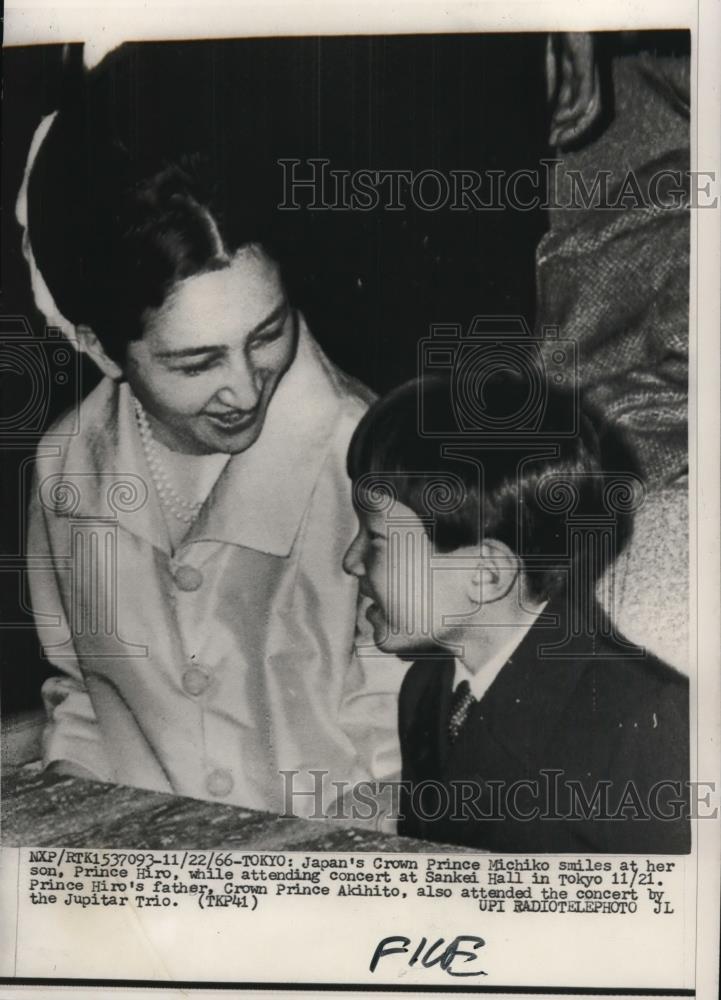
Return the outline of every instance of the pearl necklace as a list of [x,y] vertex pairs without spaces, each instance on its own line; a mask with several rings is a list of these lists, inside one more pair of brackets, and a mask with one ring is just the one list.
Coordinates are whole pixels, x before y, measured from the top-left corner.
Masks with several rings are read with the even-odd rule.
[[133,399],[139,432],[143,449],[150,473],[162,506],[177,519],[185,524],[190,525],[196,521],[203,506],[203,501],[191,502],[181,496],[173,487],[168,474],[162,463],[157,447],[145,410],[139,400]]

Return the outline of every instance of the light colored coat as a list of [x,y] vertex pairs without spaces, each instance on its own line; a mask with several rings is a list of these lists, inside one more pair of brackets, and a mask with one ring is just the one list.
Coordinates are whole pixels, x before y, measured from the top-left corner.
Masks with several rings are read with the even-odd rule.
[[144,457],[127,385],[105,380],[81,403],[79,432],[72,436],[73,418],[62,419],[41,441],[29,513],[28,558],[32,604],[45,654],[63,673],[42,687],[49,718],[44,741],[45,761],[73,760],[104,780],[277,811],[311,812],[318,804],[312,796],[289,798],[281,770],[298,770],[293,787],[314,787],[308,769],[327,770],[329,780],[356,780],[393,774],[398,770],[397,693],[406,667],[392,657],[353,655],[357,616],[357,583],[342,571],[342,557],[357,528],[345,465],[348,440],[370,399],[366,390],[333,367],[302,324],[296,358],[275,392],[259,441],[227,463],[196,523],[175,553],[171,552],[162,510]]

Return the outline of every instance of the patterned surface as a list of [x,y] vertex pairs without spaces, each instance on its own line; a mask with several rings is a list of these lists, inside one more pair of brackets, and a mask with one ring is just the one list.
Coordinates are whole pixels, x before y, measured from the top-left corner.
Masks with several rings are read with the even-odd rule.
[[[619,208],[559,208],[551,213],[551,228],[537,248],[538,322],[559,326],[561,338],[575,339],[578,349],[576,373],[568,355],[566,377],[577,377],[589,402],[612,423],[624,431],[639,460],[647,483],[654,489],[674,482],[687,468],[689,249],[689,189],[686,181],[676,185],[676,196],[658,180],[661,171],[679,171],[682,180],[689,167],[689,58],[655,58],[645,53],[613,60],[615,113],[609,126],[596,140],[565,156],[555,177],[557,205],[571,204],[570,172],[580,175],[588,192],[607,170],[608,202]],[[620,200],[629,171],[633,171],[637,193]],[[544,348],[547,362],[557,347],[548,342]]]
[[468,680],[462,680],[454,691],[448,727],[451,742],[455,742],[460,731],[463,726],[468,715],[469,710],[476,700],[471,691]]
[[[555,176],[557,205],[570,205],[571,172],[581,177],[588,192],[604,171],[608,174],[608,201],[613,204],[632,170],[644,208],[631,195],[617,210],[563,207],[551,212],[551,227],[537,249],[538,322],[558,325],[560,338],[574,339],[577,346],[576,371],[570,352],[565,363],[567,381],[578,380],[588,402],[624,435],[640,467],[649,494],[636,517],[633,540],[603,581],[598,596],[625,636],[686,673],[689,669],[688,482],[688,396],[690,212],[688,184],[679,184],[675,200],[668,189],[651,181],[663,170],[686,172],[689,166],[689,58],[681,56],[656,57],[644,51],[613,60],[614,115],[600,136],[563,156]],[[542,350],[548,362],[556,346],[547,340]]]
[[445,853],[462,850],[350,827],[339,822],[289,819],[241,808],[120,786],[42,774],[37,765],[29,765],[6,777],[2,786],[2,821],[1,838],[3,846],[50,846],[125,849],[195,849],[327,851],[384,851],[408,853],[432,851]]
[[598,595],[621,631],[626,637],[685,673],[689,673],[689,532],[688,478],[682,477],[667,488],[650,491],[635,519],[633,538],[627,548],[609,569],[599,587]]

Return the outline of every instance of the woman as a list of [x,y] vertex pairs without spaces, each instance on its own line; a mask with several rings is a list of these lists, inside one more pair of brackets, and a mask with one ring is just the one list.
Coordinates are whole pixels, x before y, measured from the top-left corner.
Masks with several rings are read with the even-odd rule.
[[357,611],[357,587],[342,571],[342,556],[356,530],[344,460],[348,441],[368,402],[368,392],[337,370],[323,354],[290,301],[262,219],[237,212],[209,187],[197,156],[140,157],[116,138],[78,127],[76,112],[66,110],[44,125],[26,170],[27,216],[26,250],[47,314],[57,309],[105,377],[74,413],[53,426],[40,444],[29,516],[28,546],[32,603],[45,653],[61,672],[42,687],[48,714],[44,762],[58,771],[275,811],[319,812],[318,779],[308,771],[324,772],[324,781],[354,781],[390,773],[397,767],[396,700],[403,667],[398,662],[353,656]]

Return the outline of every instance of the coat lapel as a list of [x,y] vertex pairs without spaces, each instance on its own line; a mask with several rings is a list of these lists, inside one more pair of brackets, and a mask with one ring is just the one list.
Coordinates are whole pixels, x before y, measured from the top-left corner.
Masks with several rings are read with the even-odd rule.
[[269,407],[264,428],[257,442],[245,452],[233,456],[225,468],[185,544],[197,541],[215,541],[243,546],[277,556],[287,556],[291,549],[334,435],[341,409],[341,398],[332,367],[313,340],[301,318],[296,358],[278,386]]
[[117,522],[121,527],[170,555],[170,543],[162,511],[143,452],[135,420],[129,386],[104,378],[85,400],[81,413],[83,423],[82,433],[71,439],[66,450],[61,471],[52,477],[57,482],[41,484],[41,492],[59,492],[64,485],[77,500],[72,506],[60,505],[55,512],[80,521]]
[[441,777],[448,753],[447,724],[453,683],[454,661],[445,657],[418,661],[407,674],[414,682],[406,691],[404,708],[405,720],[401,733],[401,743],[405,755],[404,766],[404,776],[409,777],[418,775],[424,778]]
[[566,623],[562,596],[550,603],[497,676],[476,709],[483,717],[488,735],[508,753],[525,765],[537,765],[548,743],[553,738],[587,664],[573,657],[554,658],[547,654],[541,655],[541,649],[564,638]]
[[436,695],[434,710],[437,716],[435,736],[441,770],[444,769],[448,758],[449,744],[448,728],[451,704],[453,696],[453,684],[455,668],[455,663],[454,659],[448,659],[439,671],[439,688]]

